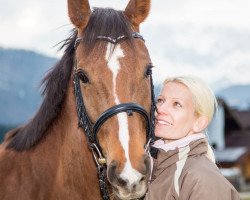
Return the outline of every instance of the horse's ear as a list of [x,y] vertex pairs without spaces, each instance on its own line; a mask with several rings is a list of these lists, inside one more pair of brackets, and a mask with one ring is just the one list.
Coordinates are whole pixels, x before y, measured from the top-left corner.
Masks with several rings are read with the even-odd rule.
[[145,20],[149,13],[150,7],[150,0],[130,0],[130,1],[127,6],[124,13],[128,18],[134,27],[139,27],[139,24],[143,22]]
[[74,26],[80,30],[84,29],[88,22],[90,17],[91,12],[88,0],[68,0],[68,14],[71,21],[74,25]]

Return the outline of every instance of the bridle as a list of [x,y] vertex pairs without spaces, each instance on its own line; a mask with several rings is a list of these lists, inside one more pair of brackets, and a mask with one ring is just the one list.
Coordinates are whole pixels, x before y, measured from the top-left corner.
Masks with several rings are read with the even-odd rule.
[[[146,140],[145,151],[148,151],[151,143],[154,141],[154,135],[155,119],[154,114],[156,106],[155,105],[154,87],[152,77],[152,72],[149,73],[151,88],[151,105],[150,114],[141,106],[135,103],[124,103],[116,105],[108,109],[102,113],[95,123],[91,122],[84,104],[84,97],[81,91],[80,86],[80,80],[77,71],[77,63],[75,58],[74,67],[74,91],[76,100],[76,104],[77,112],[79,123],[79,127],[83,128],[88,142],[88,146],[92,152],[95,161],[97,166],[99,178],[100,189],[104,200],[109,200],[109,196],[108,191],[106,184],[106,160],[104,156],[100,145],[97,136],[99,130],[102,125],[110,118],[122,112],[126,112],[128,116],[132,116],[134,112],[138,113],[145,119],[146,125]],[[113,44],[116,44],[128,37],[123,35],[116,38],[114,38],[103,36],[98,36],[97,39],[107,41]],[[137,32],[133,32],[131,37],[140,39],[144,41],[143,37]],[[75,51],[82,38],[78,37],[75,42]]]
[[[79,77],[77,73],[77,63],[75,59],[74,68],[74,91],[76,100],[76,104],[77,112],[79,123],[79,127],[83,128],[87,138],[88,146],[92,152],[95,161],[97,166],[99,178],[100,189],[104,200],[109,200],[109,196],[108,191],[106,184],[106,160],[102,152],[97,136],[99,130],[103,123],[113,116],[119,114],[117,113],[126,112],[128,116],[132,116],[134,112],[139,113],[145,119],[146,125],[146,144],[145,151],[148,151],[150,144],[154,139],[154,135],[155,119],[154,114],[156,106],[155,105],[154,87],[152,77],[152,73],[149,74],[150,78],[151,90],[151,105],[150,114],[141,106],[135,103],[123,103],[112,107],[103,112],[100,116],[95,123],[92,123],[88,115],[83,99],[83,95],[80,88],[80,81]],[[123,35],[116,38],[114,38],[103,36],[98,36],[97,39],[106,41],[116,44],[123,40],[127,38]],[[140,39],[144,41],[143,37],[137,32],[133,32],[131,37]],[[83,38],[77,38],[75,42],[75,51],[81,39]]]

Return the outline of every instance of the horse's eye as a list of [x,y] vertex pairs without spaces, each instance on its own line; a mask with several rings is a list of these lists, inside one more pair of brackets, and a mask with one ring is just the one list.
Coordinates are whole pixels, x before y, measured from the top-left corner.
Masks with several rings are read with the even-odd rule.
[[84,71],[79,71],[78,74],[78,76],[82,83],[86,84],[89,83],[89,80],[86,74],[87,73],[82,72]]
[[146,78],[152,75],[152,70],[153,66],[152,65],[148,65],[147,70],[146,68],[145,76]]

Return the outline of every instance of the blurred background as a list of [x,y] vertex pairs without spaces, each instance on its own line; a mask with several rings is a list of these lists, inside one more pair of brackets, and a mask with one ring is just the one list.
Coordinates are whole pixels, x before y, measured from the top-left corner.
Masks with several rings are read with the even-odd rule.
[[[214,120],[208,131],[210,142],[215,149],[216,158],[222,172],[237,188],[241,193],[243,199],[248,199],[248,184],[250,180],[250,0],[244,0],[158,0],[152,0],[151,14],[141,26],[141,32],[144,37],[155,67],[153,72],[157,95],[160,90],[160,84],[166,77],[176,75],[195,75],[201,77],[211,86],[219,100],[219,108]],[[28,121],[34,114],[40,105],[41,99],[39,91],[40,82],[45,72],[59,59],[62,53],[57,51],[59,42],[68,37],[70,30],[74,27],[70,24],[67,14],[67,0],[40,1],[36,0],[0,0],[0,101],[0,141],[4,137],[4,133],[10,129]],[[128,1],[122,0],[90,0],[90,5],[97,7],[110,7],[122,10],[126,7]]]

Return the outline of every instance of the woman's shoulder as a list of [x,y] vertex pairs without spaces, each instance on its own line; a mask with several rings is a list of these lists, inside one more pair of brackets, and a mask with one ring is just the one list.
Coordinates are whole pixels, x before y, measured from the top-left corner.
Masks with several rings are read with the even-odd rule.
[[235,189],[231,184],[221,173],[218,167],[210,160],[204,155],[205,156],[192,157],[188,159],[183,170],[179,180],[183,186],[188,187],[189,192],[190,191],[195,190],[203,191],[204,189],[204,192],[213,191],[217,195],[221,194],[221,196],[223,192],[230,194],[228,193],[235,193],[237,196],[237,192]]
[[215,163],[214,163],[205,155],[201,155],[197,156],[189,157],[188,158],[183,169],[182,176],[186,176],[189,175],[193,177],[195,179],[200,179],[204,180],[204,177],[222,178],[223,176],[220,172],[219,168],[217,167]]

